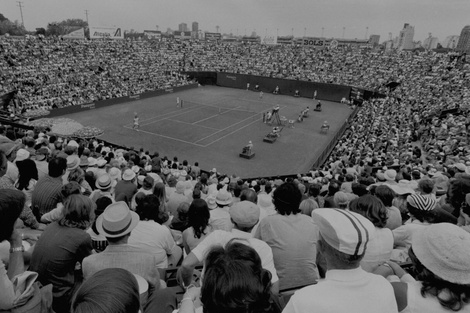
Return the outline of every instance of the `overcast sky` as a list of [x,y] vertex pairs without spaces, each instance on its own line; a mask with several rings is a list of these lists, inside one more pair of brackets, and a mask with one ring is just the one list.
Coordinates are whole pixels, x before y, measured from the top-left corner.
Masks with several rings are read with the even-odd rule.
[[[177,29],[179,23],[186,22],[190,28],[193,21],[198,21],[201,30],[215,32],[217,24],[223,33],[248,34],[255,30],[262,37],[266,32],[272,35],[290,35],[293,27],[295,36],[320,36],[324,27],[324,36],[341,38],[345,27],[345,38],[365,38],[368,26],[368,34],[379,34],[382,41],[388,38],[389,32],[395,37],[403,27],[404,22],[415,26],[415,40],[424,40],[430,32],[442,42],[448,35],[459,35],[462,28],[470,23],[470,0],[21,0],[23,4],[23,12],[25,27],[29,30],[39,27],[46,27],[48,22],[59,21],[69,18],[81,18],[85,20],[85,10],[89,10],[89,22],[91,26],[118,26],[124,29],[140,31],[147,29],[155,29],[157,24],[160,30]],[[16,0],[0,0],[0,12],[11,20],[21,20],[18,4]]]

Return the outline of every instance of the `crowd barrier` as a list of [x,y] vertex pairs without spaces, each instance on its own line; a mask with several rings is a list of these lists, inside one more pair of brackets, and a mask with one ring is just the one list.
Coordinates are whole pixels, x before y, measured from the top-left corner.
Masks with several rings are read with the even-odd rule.
[[170,93],[197,88],[198,84],[196,82],[191,84],[182,86],[156,90],[135,95],[109,99],[97,101],[90,103],[79,105],[70,106],[51,110],[49,115],[46,117],[56,117],[68,114],[75,113],[87,110],[91,110],[112,105],[154,97]]
[[274,78],[233,73],[219,72],[217,75],[217,85],[227,87],[242,89],[246,89],[248,84],[250,84],[249,90],[254,90],[255,86],[258,85],[260,91],[267,93],[273,93],[276,87],[280,87],[278,94],[294,96],[295,92],[298,91],[300,97],[313,98],[315,90],[317,92],[316,99],[329,101],[340,102],[342,98],[349,99],[352,87],[348,86],[324,83]]

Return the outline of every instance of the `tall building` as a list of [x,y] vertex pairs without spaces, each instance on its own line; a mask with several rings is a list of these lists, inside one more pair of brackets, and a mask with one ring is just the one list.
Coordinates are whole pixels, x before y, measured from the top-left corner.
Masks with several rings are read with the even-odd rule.
[[429,33],[429,37],[425,39],[422,46],[426,49],[429,50],[436,49],[438,44],[438,38],[436,37],[432,37],[431,33]]
[[459,40],[457,45],[456,50],[466,52],[470,52],[470,25],[467,25],[462,29]]
[[442,43],[442,47],[445,48],[454,49],[456,48],[460,37],[456,35],[453,35],[446,37],[444,41]]
[[372,46],[377,46],[379,44],[380,36],[381,35],[370,35],[369,42]]
[[192,25],[192,31],[194,32],[198,32],[199,30],[199,26],[198,22],[193,22]]
[[178,30],[181,32],[183,32],[188,31],[188,27],[186,23],[180,23],[178,26]]
[[404,28],[400,31],[398,39],[398,49],[401,50],[406,50],[413,49],[414,47],[413,39],[414,35],[414,27],[408,24],[409,23],[404,23]]

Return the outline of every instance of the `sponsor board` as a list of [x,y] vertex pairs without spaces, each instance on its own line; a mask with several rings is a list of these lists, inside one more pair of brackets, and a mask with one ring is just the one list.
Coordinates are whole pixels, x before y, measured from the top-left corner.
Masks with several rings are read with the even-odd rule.
[[228,79],[232,79],[230,80],[236,81],[237,77],[235,76],[226,75],[227,80]]
[[85,37],[84,28],[80,28],[80,29],[75,30],[63,36],[63,38],[70,39],[84,39]]
[[129,96],[129,99],[132,100],[140,100],[140,94],[137,95]]
[[161,32],[160,31],[150,30],[144,30],[144,37],[151,40],[161,40],[162,36]]
[[277,42],[277,36],[267,36],[263,38],[261,43],[267,45],[275,45],[279,44]]
[[303,46],[320,47],[325,47],[326,45],[326,43],[324,39],[318,38],[308,38],[304,37],[302,40],[302,44]]
[[174,37],[177,39],[190,39],[191,37],[191,31],[175,31],[174,33]]
[[80,107],[80,108],[85,109],[95,109],[95,103],[90,103],[88,104],[82,104]]
[[168,88],[164,90],[166,91],[164,92],[169,93],[173,93],[174,92],[173,88]]
[[121,28],[113,27],[90,27],[90,38],[93,39],[106,39],[104,38],[113,39],[124,39],[124,33]]
[[222,37],[220,33],[212,33],[206,32],[205,35],[205,39],[211,41],[213,41],[220,40]]

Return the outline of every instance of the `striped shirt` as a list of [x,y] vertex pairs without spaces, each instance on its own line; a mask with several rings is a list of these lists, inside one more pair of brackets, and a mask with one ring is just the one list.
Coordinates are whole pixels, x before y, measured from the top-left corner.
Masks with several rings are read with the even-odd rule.
[[42,215],[50,211],[56,207],[57,203],[61,201],[61,197],[60,192],[63,185],[61,177],[54,178],[48,175],[47,175],[38,181],[32,195],[32,204],[31,204],[33,211],[36,207],[39,211],[40,215]]

